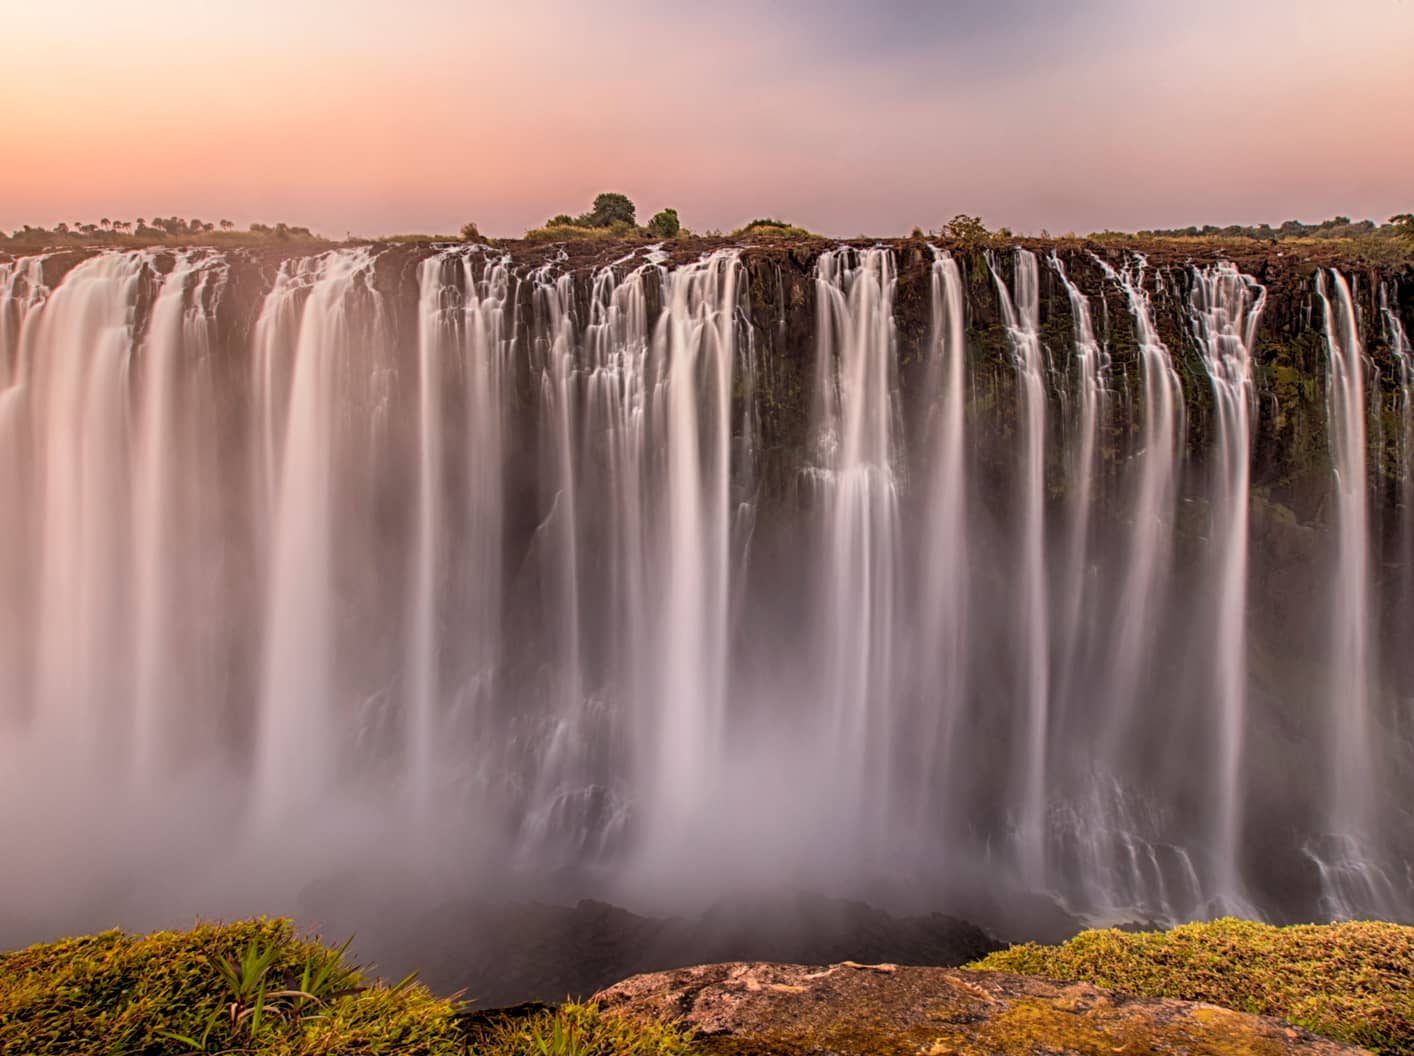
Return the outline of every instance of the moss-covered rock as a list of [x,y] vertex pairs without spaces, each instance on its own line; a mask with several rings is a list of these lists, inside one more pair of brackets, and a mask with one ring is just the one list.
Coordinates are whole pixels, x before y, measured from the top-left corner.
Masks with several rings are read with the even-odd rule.
[[1060,980],[1078,980],[1131,993],[1208,1002],[1237,1010],[1282,1018],[1318,1034],[1389,1054],[1414,1052],[1414,928],[1378,922],[1275,927],[1253,922],[1226,919],[1182,926],[1165,932],[1086,931],[1061,946],[1022,945],[988,955],[971,967],[1034,974]]
[[230,1056],[308,1056],[340,1054],[418,1056],[685,1056],[692,1051],[686,1034],[668,1025],[638,1025],[584,1004],[471,1013],[410,980],[392,986],[368,977],[339,950],[297,935],[290,921],[262,919],[232,924],[201,924],[187,931],[132,935],[115,930],[0,954],[0,1054],[7,1056],[183,1056],[190,1053],[221,1053]]
[[133,936],[116,930],[0,954],[0,1053],[71,1056],[232,1051],[268,1054],[341,1052],[422,1054],[460,1053],[464,1047],[452,1002],[438,999],[415,982],[391,987],[368,979],[337,950],[297,936],[289,920],[259,920],[233,924],[201,924],[188,931]]
[[1007,973],[889,965],[866,966],[848,962],[825,967],[737,962],[634,977],[602,992],[597,999],[605,1012],[643,1023],[676,1022],[694,1030],[697,1051],[712,1056],[915,1056],[1005,1056],[1041,1053],[1067,1053],[1100,1056],[1127,1053],[1155,1056],[1202,1053],[1212,1056],[1333,1056],[1360,1051],[1279,1021],[1197,1003],[1122,995],[1082,983],[1064,984]]

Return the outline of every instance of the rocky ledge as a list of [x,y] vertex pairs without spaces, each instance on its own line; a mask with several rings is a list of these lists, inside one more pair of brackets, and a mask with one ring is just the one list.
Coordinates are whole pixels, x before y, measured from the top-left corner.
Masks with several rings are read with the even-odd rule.
[[1334,1056],[1367,1051],[1324,1039],[1278,1020],[1237,1012],[1202,1003],[1128,996],[1081,983],[1067,984],[1007,973],[884,964],[866,965],[848,961],[824,967],[748,962],[717,964],[635,976],[600,992],[595,998],[605,1011],[639,1022],[674,1021],[693,1029],[702,1053],[762,1056],[1001,1056],[1062,1053],[1083,1056],[1164,1056],[1200,1053],[1209,1056]]

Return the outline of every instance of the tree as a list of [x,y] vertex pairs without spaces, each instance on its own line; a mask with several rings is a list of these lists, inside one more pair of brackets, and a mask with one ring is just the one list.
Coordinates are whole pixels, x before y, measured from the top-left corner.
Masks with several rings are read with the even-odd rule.
[[229,231],[233,230],[234,226],[233,222],[228,219],[223,219],[219,221],[219,225],[222,231]]
[[980,217],[958,214],[944,227],[943,233],[949,237],[956,240],[969,243],[984,241],[990,237],[990,233],[983,223]]
[[633,202],[625,195],[615,192],[605,192],[596,196],[591,211],[582,219],[586,221],[585,226],[598,227],[608,227],[617,222],[636,225],[636,209]]
[[676,210],[672,208],[665,208],[651,218],[647,226],[647,231],[650,236],[657,238],[673,238],[677,236],[680,230],[680,222]]
[[1396,235],[1405,240],[1414,242],[1414,213],[1395,214],[1388,221],[1396,227]]
[[460,230],[461,237],[465,241],[471,242],[480,241],[482,237],[479,231],[478,225],[473,221],[469,221],[462,226]]

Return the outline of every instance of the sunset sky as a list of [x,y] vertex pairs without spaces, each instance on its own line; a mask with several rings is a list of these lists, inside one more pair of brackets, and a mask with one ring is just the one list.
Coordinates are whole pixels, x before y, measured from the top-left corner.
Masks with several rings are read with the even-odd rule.
[[493,0],[45,0],[5,5],[0,38],[0,227],[157,214],[304,223],[327,235],[452,231],[472,219],[489,235],[514,235],[556,213],[582,211],[598,190],[622,190],[637,202],[641,219],[670,204],[693,230],[730,229],[756,216],[777,216],[832,235],[891,234],[937,226],[960,211],[1028,232],[1320,219],[1336,214],[1380,219],[1414,206],[1414,0],[936,0],[715,0],[703,2]]

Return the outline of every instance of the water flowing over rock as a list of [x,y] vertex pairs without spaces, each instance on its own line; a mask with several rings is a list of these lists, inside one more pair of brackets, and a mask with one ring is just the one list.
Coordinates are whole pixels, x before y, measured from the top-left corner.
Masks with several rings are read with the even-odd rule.
[[528,898],[602,897],[654,912],[689,912],[726,892],[798,885],[914,911],[941,907],[1001,926],[1035,895],[1088,919],[1176,921],[1231,911],[1273,917],[1414,915],[1414,758],[1406,702],[1414,694],[1410,388],[1412,287],[1402,276],[1270,256],[1190,262],[1061,243],[999,248],[805,244],[788,248],[717,247],[692,260],[637,249],[586,264],[548,247],[348,246],[308,257],[207,250],[63,253],[0,262],[0,810],[18,864],[0,891],[54,913],[149,914],[183,901],[268,909],[298,901],[348,862],[390,864],[445,894],[473,882]]

